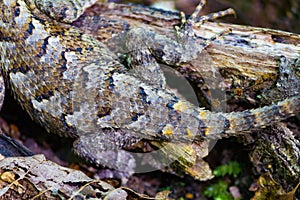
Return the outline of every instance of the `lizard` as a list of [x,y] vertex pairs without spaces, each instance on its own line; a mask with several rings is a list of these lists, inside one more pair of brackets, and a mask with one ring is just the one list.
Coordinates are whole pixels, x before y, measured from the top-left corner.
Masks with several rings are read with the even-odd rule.
[[[164,78],[157,61],[170,65],[178,65],[197,59],[201,59],[200,54],[210,42],[198,44],[192,27],[204,1],[200,3],[194,13],[175,30],[177,41],[151,31],[140,28],[133,28],[127,31],[125,41],[129,51],[128,60],[133,70],[128,70],[108,48],[92,36],[71,25],[88,7],[94,4],[97,0],[70,0],[66,1],[34,0],[1,0],[0,39],[1,44],[0,63],[3,77],[17,100],[33,119],[40,123],[50,132],[65,136],[76,138],[74,145],[75,152],[94,163],[101,165],[124,165],[126,169],[136,165],[126,151],[119,150],[142,139],[188,143],[198,138],[213,138],[241,134],[265,127],[294,115],[300,111],[300,96],[296,95],[274,104],[260,108],[238,112],[224,113],[205,110],[193,105],[166,88]],[[117,163],[118,155],[112,156],[111,151],[116,149],[114,153],[123,155],[121,161]]]

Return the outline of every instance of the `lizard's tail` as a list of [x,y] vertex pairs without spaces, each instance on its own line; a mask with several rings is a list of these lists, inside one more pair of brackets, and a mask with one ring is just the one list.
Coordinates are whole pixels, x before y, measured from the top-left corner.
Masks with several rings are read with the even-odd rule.
[[279,102],[272,105],[250,110],[246,110],[241,112],[237,112],[227,113],[223,115],[228,121],[227,129],[225,130],[225,134],[229,134],[233,133],[237,134],[240,132],[244,132],[256,130],[268,126],[292,116],[293,116],[300,112],[300,95],[298,95]]

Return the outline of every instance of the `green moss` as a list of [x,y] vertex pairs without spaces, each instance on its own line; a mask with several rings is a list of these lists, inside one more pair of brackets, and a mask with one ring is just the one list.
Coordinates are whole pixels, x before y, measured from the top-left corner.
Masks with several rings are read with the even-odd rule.
[[234,178],[238,177],[238,176],[241,172],[241,167],[239,163],[235,161],[232,161],[227,164],[221,165],[216,168],[213,170],[213,174],[217,177],[222,177],[226,175],[233,176]]
[[211,198],[215,200],[234,200],[233,196],[230,193],[228,189],[229,188],[229,184],[223,180],[221,179],[225,176],[231,176],[235,178],[237,178],[239,174],[240,174],[242,170],[241,166],[238,162],[234,161],[232,161],[227,164],[221,165],[217,167],[213,170],[213,173],[217,179],[217,182],[210,185],[204,190],[204,195],[209,198]]

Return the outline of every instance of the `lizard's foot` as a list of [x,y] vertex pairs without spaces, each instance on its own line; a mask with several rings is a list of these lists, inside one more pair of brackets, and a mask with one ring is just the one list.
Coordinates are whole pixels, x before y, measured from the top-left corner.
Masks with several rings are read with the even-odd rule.
[[[192,14],[188,19],[186,19],[186,15],[182,12],[181,13],[180,12],[181,16],[180,26],[175,26],[176,31],[179,38],[179,39],[184,40],[193,40],[195,36],[195,34],[193,30],[193,26],[201,26],[205,21],[212,20],[223,17],[229,15],[236,15],[235,11],[231,8],[221,11],[202,16],[198,16],[200,13],[203,7],[206,3],[206,0],[201,0],[195,10]],[[202,43],[202,47],[205,48],[211,44],[211,42],[224,35],[232,31],[229,29],[225,30]]]
[[127,133],[129,132],[110,130],[104,130],[103,133],[91,133],[82,135],[73,143],[74,150],[77,154],[89,161],[98,165],[107,167],[132,174],[135,172],[136,162],[135,158],[131,153],[127,151],[122,149],[122,148],[133,145],[140,140],[133,134]]
[[184,63],[188,63],[197,58],[203,49],[209,45],[212,41],[228,32],[230,30],[226,30],[219,34],[203,42],[199,43],[198,39],[194,33],[193,26],[204,22],[205,21],[234,13],[233,9],[227,9],[227,10],[200,17],[197,17],[205,2],[206,1],[202,0],[192,15],[186,20],[184,15],[182,13],[181,24],[179,27],[175,27],[177,38],[175,41],[173,38],[166,35],[160,35],[152,30],[139,27],[129,30],[126,36],[126,47],[128,51],[128,65],[131,66],[133,74],[146,82],[159,88],[165,88],[165,79],[158,63],[158,62],[173,66],[177,66]]

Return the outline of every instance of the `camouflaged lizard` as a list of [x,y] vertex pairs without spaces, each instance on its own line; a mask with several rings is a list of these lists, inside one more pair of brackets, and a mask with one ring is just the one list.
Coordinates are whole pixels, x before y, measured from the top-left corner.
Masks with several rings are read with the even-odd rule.
[[[1,44],[0,63],[3,75],[15,97],[30,116],[44,126],[48,131],[62,135],[77,138],[74,147],[77,153],[97,164],[107,164],[121,158],[110,153],[112,149],[121,149],[142,139],[178,142],[190,142],[195,139],[203,137],[219,137],[239,134],[262,128],[294,115],[300,111],[300,96],[295,96],[269,106],[241,112],[223,113],[215,113],[197,107],[171,92],[165,85],[164,77],[157,61],[174,66],[189,62],[195,59],[201,59],[200,53],[208,45],[207,41],[202,44],[197,43],[192,27],[195,22],[195,17],[203,4],[200,3],[195,13],[176,30],[177,41],[151,31],[140,28],[133,28],[125,34],[126,47],[130,53],[128,58],[132,71],[121,64],[118,58],[103,44],[90,35],[69,24],[80,16],[86,8],[92,5],[97,0],[72,0],[66,1],[52,0],[1,0],[0,39]],[[123,156],[115,165],[134,165],[128,156]],[[114,152],[126,155],[125,151]]]

